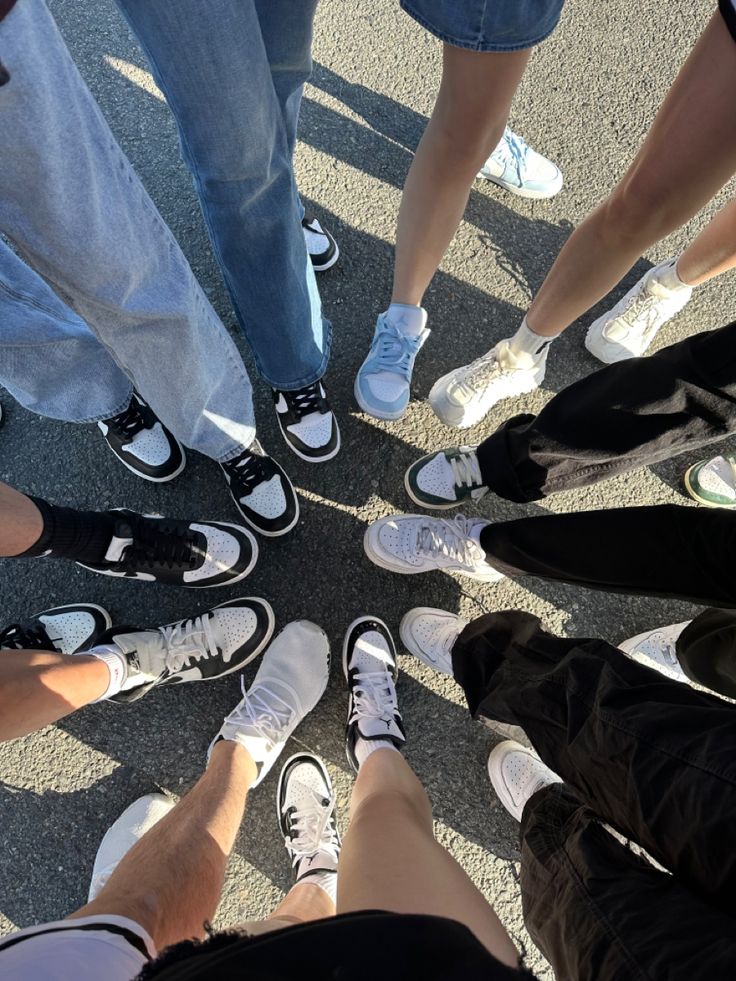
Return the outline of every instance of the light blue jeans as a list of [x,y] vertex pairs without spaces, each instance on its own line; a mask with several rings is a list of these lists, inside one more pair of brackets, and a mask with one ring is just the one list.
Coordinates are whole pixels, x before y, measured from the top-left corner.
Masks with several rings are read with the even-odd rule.
[[302,209],[293,174],[292,161],[303,84],[310,75],[312,31],[316,0],[116,0],[149,58],[151,69],[178,123],[183,158],[192,173],[214,249],[241,326],[251,346],[260,373],[272,387],[292,391],[319,380],[327,369],[332,327],[323,316],[313,268],[306,249],[301,228]]

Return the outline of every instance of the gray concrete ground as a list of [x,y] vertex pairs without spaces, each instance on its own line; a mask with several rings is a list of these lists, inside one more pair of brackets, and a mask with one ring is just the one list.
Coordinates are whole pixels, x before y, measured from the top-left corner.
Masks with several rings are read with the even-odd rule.
[[[663,0],[640,4],[569,0],[558,32],[537,51],[514,104],[512,121],[531,143],[560,162],[567,183],[554,202],[525,202],[478,181],[464,220],[426,300],[434,332],[417,362],[414,403],[400,424],[382,424],[358,414],[352,398],[352,382],[389,289],[395,221],[402,183],[433,102],[440,69],[440,45],[399,10],[397,0],[322,0],[317,22],[314,78],[305,95],[297,168],[304,197],[340,240],[341,264],[320,279],[325,307],[336,328],[328,386],[343,429],[343,451],[333,463],[313,468],[291,456],[280,440],[265,386],[257,389],[260,436],[287,466],[301,494],[303,520],[286,541],[264,542],[261,563],[239,593],[264,595],[274,604],[279,624],[307,616],[325,627],[336,651],[347,623],[363,612],[374,611],[394,627],[413,605],[440,606],[469,616],[508,606],[531,610],[560,632],[619,640],[652,625],[691,617],[687,604],[597,594],[535,580],[486,586],[440,574],[403,578],[378,569],[365,559],[360,542],[366,523],[384,514],[410,509],[402,485],[403,470],[420,453],[455,440],[422,402],[435,378],[454,364],[464,363],[510,333],[571,229],[610,188],[629,162],[678,69],[715,5]],[[240,697],[237,678],[221,683],[153,694],[131,708],[95,705],[51,728],[0,748],[0,814],[6,856],[0,876],[0,931],[62,916],[83,902],[96,847],[104,830],[135,796],[159,787],[179,796],[195,781],[220,719]],[[403,657],[399,693],[409,735],[407,755],[432,797],[439,837],[487,895],[541,977],[551,975],[523,929],[519,903],[517,828],[495,800],[485,777],[485,760],[494,736],[469,720],[457,687]],[[235,323],[177,147],[172,119],[150,80],[144,59],[109,0],[51,0],[52,10],[94,94],[228,326]],[[97,508],[121,505],[179,516],[237,519],[217,467],[192,453],[185,473],[169,486],[144,483],[116,464],[93,427],[65,425],[31,415],[6,399],[0,443],[0,475],[21,489],[59,502]],[[120,622],[161,623],[201,610],[227,596],[112,581],[61,562],[5,562],[0,572],[6,621],[58,604],[86,600],[104,604]],[[217,924],[266,914],[290,883],[290,873],[274,819],[275,772],[254,795],[233,856]],[[684,503],[679,476],[692,457],[524,508],[487,497],[478,510],[489,517],[663,502]],[[342,750],[346,692],[336,663],[328,694],[291,743],[323,754],[339,791],[343,827],[352,779]],[[555,344],[545,387],[514,406],[536,411],[556,391],[597,367],[582,345],[587,317]],[[663,331],[658,346],[733,318],[734,276],[702,288],[684,313]],[[615,293],[617,297],[651,264],[683,248],[719,202],[687,227],[651,251]],[[502,405],[467,440],[479,439],[511,411]]]

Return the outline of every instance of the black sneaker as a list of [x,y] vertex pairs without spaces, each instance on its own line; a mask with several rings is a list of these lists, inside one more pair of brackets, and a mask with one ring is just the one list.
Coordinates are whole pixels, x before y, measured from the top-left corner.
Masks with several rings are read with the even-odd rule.
[[143,515],[124,509],[109,512],[115,520],[114,534],[103,560],[97,563],[77,562],[84,568],[109,576],[159,582],[171,585],[199,588],[231,585],[245,578],[255,566],[258,556],[258,545],[252,533],[241,526],[224,522],[195,522]]
[[340,433],[337,421],[331,409],[322,383],[318,381],[307,387],[294,391],[272,390],[278,422],[282,433],[288,445],[300,458],[309,462],[322,462],[332,459],[340,450]]
[[9,625],[0,631],[0,650],[45,650],[70,655],[89,649],[111,625],[111,617],[105,609],[95,604],[74,604],[53,608],[37,614],[22,623]]
[[150,407],[138,394],[134,393],[127,410],[113,417],[97,423],[111,450],[128,469],[145,479],[155,482],[164,482],[174,479],[184,468],[186,460],[183,448],[157,418]]
[[315,272],[322,272],[332,267],[337,261],[339,257],[339,248],[333,236],[324,228],[315,216],[306,214],[302,220],[302,225],[306,246]]
[[152,688],[197,681],[215,680],[241,669],[265,649],[274,631],[274,612],[266,600],[250,597],[228,601],[196,617],[156,628],[114,627],[98,638],[97,644],[115,645],[128,661],[128,675],[123,689],[110,699],[119,702],[129,702],[139,699]]
[[405,742],[405,734],[397,704],[395,685],[398,675],[398,669],[395,645],[386,624],[374,617],[364,616],[356,620],[348,627],[343,646],[343,670],[350,691],[346,732],[346,752],[348,760],[357,772],[359,765],[355,753],[356,739],[391,741],[399,750]]
[[242,515],[249,525],[264,536],[273,537],[285,534],[295,526],[299,518],[298,500],[290,480],[278,463],[266,454],[258,441],[254,440],[253,444],[238,457],[221,464],[234,500]]
[[320,873],[337,873],[341,843],[334,816],[336,799],[329,775],[321,759],[313,754],[303,752],[292,756],[282,767],[277,790],[277,811],[286,849],[291,859],[296,883],[307,881],[309,876]]

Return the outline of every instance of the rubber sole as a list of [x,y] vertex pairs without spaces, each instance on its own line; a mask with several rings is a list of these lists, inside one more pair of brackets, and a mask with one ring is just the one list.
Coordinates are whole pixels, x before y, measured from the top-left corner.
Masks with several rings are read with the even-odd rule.
[[694,500],[701,505],[713,509],[720,509],[729,510],[736,509],[736,503],[731,505],[725,504],[716,504],[700,497],[694,489],[690,481],[690,475],[694,469],[701,464],[695,464],[687,470],[683,476],[683,482],[688,495]]
[[331,258],[326,263],[318,265],[312,262],[313,268],[315,272],[325,272],[334,266],[339,259],[340,255],[339,247],[336,241],[330,235],[330,238],[335,247],[335,251]]
[[509,184],[497,178],[478,172],[477,178],[485,180],[496,185],[518,197],[525,199],[536,200],[547,200],[556,196],[562,188],[564,182],[561,176],[558,188],[551,192],[543,192],[530,190]]

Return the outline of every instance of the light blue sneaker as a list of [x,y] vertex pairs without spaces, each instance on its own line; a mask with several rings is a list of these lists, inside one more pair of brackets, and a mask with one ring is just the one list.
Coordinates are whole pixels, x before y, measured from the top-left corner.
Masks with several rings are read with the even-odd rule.
[[411,378],[415,357],[431,331],[425,327],[415,336],[407,336],[390,323],[382,313],[378,318],[371,348],[356,377],[354,391],[357,403],[364,412],[379,419],[396,420],[403,416],[409,403]]
[[520,197],[535,199],[551,198],[559,192],[563,183],[563,175],[555,164],[532,149],[523,139],[506,126],[503,138],[481,169],[477,176],[491,181]]

